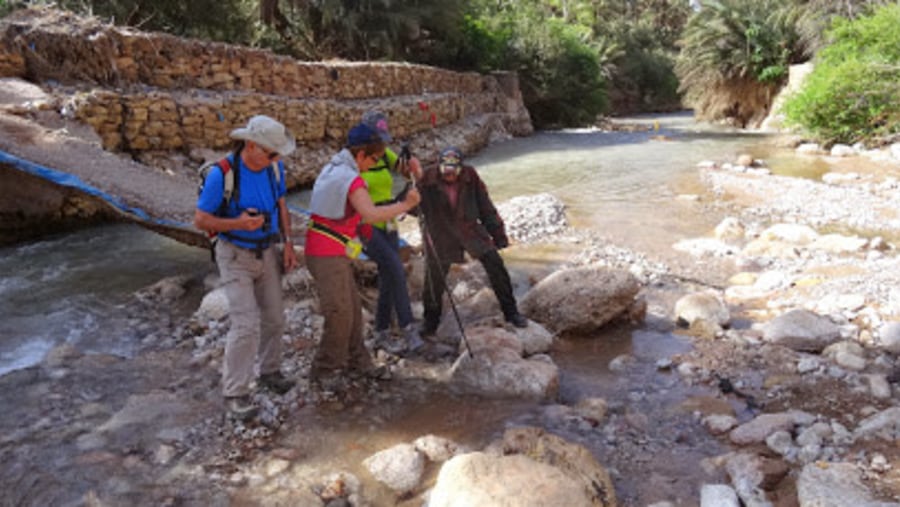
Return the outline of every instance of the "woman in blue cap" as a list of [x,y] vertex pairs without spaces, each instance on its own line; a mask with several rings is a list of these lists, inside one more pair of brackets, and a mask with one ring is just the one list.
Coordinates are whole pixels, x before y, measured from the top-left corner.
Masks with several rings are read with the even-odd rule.
[[324,330],[310,373],[311,378],[318,379],[340,375],[345,372],[352,376],[386,377],[386,371],[374,367],[372,360],[364,345],[361,303],[350,259],[359,253],[355,237],[371,238],[372,228],[369,224],[389,220],[415,207],[419,201],[419,193],[414,190],[409,191],[403,201],[379,207],[373,203],[360,172],[368,169],[384,155],[385,145],[376,131],[362,122],[349,131],[347,144],[321,171],[314,184],[310,206],[312,217],[306,236],[305,254],[307,267],[316,281],[320,309],[325,319]]

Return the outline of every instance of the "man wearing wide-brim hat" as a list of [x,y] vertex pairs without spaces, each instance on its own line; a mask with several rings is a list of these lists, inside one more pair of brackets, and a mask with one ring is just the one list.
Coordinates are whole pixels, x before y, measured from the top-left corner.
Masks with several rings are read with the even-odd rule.
[[[255,364],[258,358],[261,385],[279,394],[285,394],[295,384],[281,374],[281,342],[284,326],[281,273],[296,268],[297,260],[290,238],[290,217],[285,200],[286,191],[284,166],[280,159],[295,151],[294,136],[279,122],[267,116],[258,115],[251,118],[245,127],[235,129],[229,134],[236,142],[234,151],[210,170],[204,182],[198,201],[194,221],[196,227],[215,236],[213,248],[221,279],[229,304],[230,329],[227,337],[223,370],[223,391],[230,413],[243,420],[253,417],[258,411],[251,398],[251,385],[255,377]],[[231,195],[227,195],[225,182],[231,179]],[[280,255],[276,245],[283,242],[284,252]]]

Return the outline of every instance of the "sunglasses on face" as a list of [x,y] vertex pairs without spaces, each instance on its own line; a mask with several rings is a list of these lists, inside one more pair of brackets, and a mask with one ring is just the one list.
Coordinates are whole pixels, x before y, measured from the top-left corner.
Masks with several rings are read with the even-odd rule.
[[280,153],[276,151],[268,151],[268,149],[262,145],[256,144],[256,148],[260,153],[265,155],[269,161],[272,161],[280,156]]

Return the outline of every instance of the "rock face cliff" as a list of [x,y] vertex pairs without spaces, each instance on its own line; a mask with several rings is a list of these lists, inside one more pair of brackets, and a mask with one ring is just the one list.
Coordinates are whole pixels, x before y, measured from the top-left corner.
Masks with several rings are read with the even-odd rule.
[[[35,121],[36,113],[56,112],[65,121],[89,125],[93,131],[91,142],[107,152],[118,152],[169,175],[193,176],[195,167],[229,148],[228,132],[255,114],[268,114],[283,122],[297,137],[298,149],[287,161],[289,186],[309,186],[323,164],[343,142],[345,134],[366,110],[376,108],[387,114],[395,138],[409,143],[414,153],[427,162],[442,148],[453,143],[469,154],[498,139],[532,134],[533,128],[521,98],[516,74],[501,73],[488,75],[454,72],[432,67],[402,63],[301,62],[263,50],[178,38],[167,34],[142,32],[55,10],[33,9],[17,11],[0,21],[0,78],[20,78],[41,86],[48,96],[40,101],[0,105],[0,112]],[[3,143],[0,148],[41,164],[28,153],[17,152],[15,143]],[[152,216],[155,210],[150,196],[143,196],[133,205],[145,204]],[[0,213],[10,212],[10,207],[0,203]],[[70,167],[53,167],[68,173]]]

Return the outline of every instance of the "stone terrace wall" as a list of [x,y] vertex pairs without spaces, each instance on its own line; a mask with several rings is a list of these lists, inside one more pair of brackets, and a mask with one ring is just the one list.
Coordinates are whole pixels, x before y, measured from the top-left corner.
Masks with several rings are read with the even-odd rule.
[[[187,39],[117,27],[52,9],[20,10],[0,22],[0,77],[19,77],[67,91],[65,111],[95,128],[107,150],[129,151],[140,159],[143,152],[178,151],[185,153],[202,149],[224,150],[230,143],[227,133],[255,114],[264,113],[281,120],[296,136],[301,145],[293,159],[304,162],[306,169],[295,169],[289,183],[303,185],[316,177],[309,164],[317,169],[366,109],[379,108],[389,116],[393,135],[419,144],[421,151],[436,152],[435,137],[448,139],[470,153],[498,135],[530,135],[533,126],[523,105],[516,75],[487,75],[454,72],[427,66],[397,63],[301,62],[266,51]],[[432,114],[438,127],[432,130]]]

